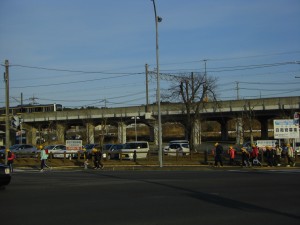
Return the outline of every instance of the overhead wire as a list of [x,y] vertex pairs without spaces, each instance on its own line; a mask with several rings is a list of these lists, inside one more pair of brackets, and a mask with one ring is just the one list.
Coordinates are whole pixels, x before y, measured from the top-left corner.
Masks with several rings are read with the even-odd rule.
[[[25,88],[42,87],[46,87],[56,85],[66,85],[79,83],[90,82],[101,80],[112,79],[137,75],[145,74],[145,72],[136,72],[132,73],[126,72],[121,72],[97,71],[90,71],[76,70],[64,69],[50,68],[35,66],[29,66],[17,64],[13,64],[9,66],[23,68],[43,70],[53,71],[60,72],[65,72],[85,74],[96,74],[117,75],[117,76],[97,78],[93,79],[89,79],[76,81],[65,82],[61,82],[49,84],[31,85],[26,86],[10,87],[11,88]],[[259,69],[263,68],[283,66],[295,64],[299,64],[299,60],[294,61],[278,62],[277,63],[261,64],[246,65],[230,66],[210,68],[206,73],[219,73],[223,72],[244,70]],[[282,53],[270,54],[251,56],[239,57],[235,58],[219,59],[205,59],[208,60],[230,60],[246,58],[257,57],[261,57],[273,55],[289,54],[300,53],[300,51],[296,51],[292,52],[288,52]],[[179,68],[176,73],[161,73],[163,76],[160,78],[168,77],[169,80],[171,76],[179,78],[176,74],[180,74],[183,72],[179,72]],[[258,82],[238,82],[240,83],[257,85],[261,84]],[[280,85],[283,83],[269,83],[268,81],[268,85]],[[290,82],[286,85],[299,84],[300,82],[296,82],[290,83]],[[235,82],[228,83],[222,84],[223,86],[232,84]],[[226,89],[222,91],[228,91],[231,89]],[[71,102],[74,100],[65,100]],[[124,96],[123,94],[121,97],[115,97],[120,98]],[[204,62],[203,60],[197,62]],[[161,65],[167,65],[166,63]],[[230,90],[236,90],[235,88]],[[280,73],[285,73],[283,72],[277,72]],[[90,99],[86,101],[91,101]],[[196,62],[198,61],[194,61],[192,62]],[[265,84],[266,83],[260,83]]]

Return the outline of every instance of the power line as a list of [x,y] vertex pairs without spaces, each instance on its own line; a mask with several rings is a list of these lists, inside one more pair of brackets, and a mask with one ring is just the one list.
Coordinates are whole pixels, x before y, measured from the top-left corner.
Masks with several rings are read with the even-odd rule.
[[[103,71],[90,71],[76,70],[66,69],[50,68],[34,66],[29,66],[23,65],[13,64],[9,66],[12,67],[19,67],[32,69],[43,70],[53,71],[62,72],[82,73],[85,74],[108,74],[123,75],[127,75],[134,74],[132,73],[124,73],[126,72],[119,73],[113,72],[115,73]],[[142,73],[133,73],[135,74],[140,74]]]
[[[126,75],[122,75],[113,77],[99,78],[87,80],[75,81],[71,81],[58,83],[46,84],[32,85],[24,86],[20,86],[10,87],[11,89],[16,88],[24,88],[41,87],[45,87],[61,85],[66,85],[70,84],[81,83],[97,81],[102,80],[113,79],[118,78],[131,76],[136,75],[138,74],[128,74]],[[2,88],[0,88],[0,89],[4,89]]]

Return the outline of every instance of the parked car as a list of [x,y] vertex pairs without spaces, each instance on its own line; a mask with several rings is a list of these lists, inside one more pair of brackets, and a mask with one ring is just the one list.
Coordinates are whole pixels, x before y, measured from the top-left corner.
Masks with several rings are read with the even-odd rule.
[[2,146],[1,144],[0,149],[0,158],[4,159],[5,157],[5,146]]
[[101,145],[97,144],[87,144],[84,146],[83,147],[82,151],[79,152],[82,154],[83,154],[83,153],[87,155],[88,157],[92,155],[92,150],[95,148],[99,147]]
[[164,153],[171,156],[176,156],[177,154],[180,155],[188,155],[190,154],[190,150],[189,145],[188,143],[177,143],[173,142],[175,143],[170,143],[168,147],[166,148],[164,148]]
[[64,157],[64,153],[66,150],[66,146],[61,144],[57,144],[59,145],[49,145],[44,147],[44,150],[47,152],[49,153],[47,154],[52,153],[53,155],[53,157],[58,157],[56,158],[63,157]]
[[0,164],[0,187],[3,187],[9,184],[11,180],[11,176],[9,167],[3,164]]
[[113,144],[113,146],[112,144],[108,150],[103,150],[102,153],[103,158],[110,159],[119,159],[120,154],[119,154],[124,147],[124,144]]
[[[135,158],[146,158],[148,154],[149,150],[149,143],[146,141],[138,141],[134,142],[129,142],[125,143],[124,147],[122,150],[122,158],[127,159],[133,160],[135,156],[137,157]],[[136,155],[135,154],[136,152]]]
[[37,152],[37,148],[32,145],[26,144],[16,144],[14,145],[9,148],[10,150],[10,151],[14,152],[16,156],[21,155],[29,155],[36,156]]

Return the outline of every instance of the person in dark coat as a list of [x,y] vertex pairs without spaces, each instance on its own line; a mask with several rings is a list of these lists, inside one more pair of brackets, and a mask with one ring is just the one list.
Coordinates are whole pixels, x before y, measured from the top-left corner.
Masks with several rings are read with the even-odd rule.
[[217,164],[220,163],[220,166],[224,167],[223,166],[222,158],[223,152],[223,147],[218,143],[216,143],[215,146],[215,163],[214,165],[215,167],[219,165]]
[[266,150],[266,154],[267,162],[268,166],[272,167],[274,164],[274,151],[273,151],[271,146],[267,146]]
[[95,148],[93,150],[94,155],[93,153],[94,159],[94,169],[101,169],[99,168],[103,169],[104,167],[103,163],[102,162],[102,155],[101,151]]
[[248,166],[250,166],[249,157],[250,159],[250,154],[247,150],[247,149],[243,147],[241,148],[242,154],[242,166],[250,167]]

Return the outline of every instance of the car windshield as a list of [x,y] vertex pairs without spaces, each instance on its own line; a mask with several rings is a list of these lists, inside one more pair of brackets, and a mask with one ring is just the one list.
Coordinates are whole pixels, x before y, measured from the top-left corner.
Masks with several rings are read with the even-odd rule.
[[16,149],[20,147],[20,145],[18,144],[16,145],[14,145],[9,148],[10,149]]
[[148,147],[147,143],[141,142],[142,143],[136,142],[138,143],[126,143],[124,148],[127,149],[131,149],[142,148],[146,148]]
[[84,148],[89,149],[91,149],[96,145],[92,144],[88,144],[84,146],[86,147]]
[[189,145],[187,144],[182,144],[182,147],[187,148],[189,148]]
[[121,144],[116,144],[118,145],[113,145],[108,149],[111,150],[119,150],[123,148],[123,145]]

